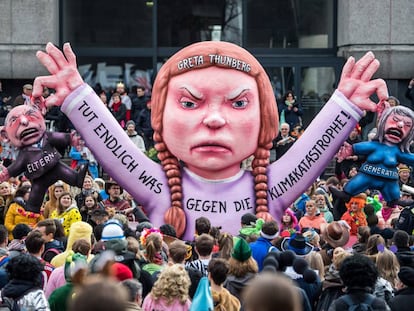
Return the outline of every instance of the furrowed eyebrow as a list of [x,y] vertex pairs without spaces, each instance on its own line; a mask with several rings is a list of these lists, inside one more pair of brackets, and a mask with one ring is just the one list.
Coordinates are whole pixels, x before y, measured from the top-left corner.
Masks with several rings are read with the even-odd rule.
[[251,90],[247,88],[243,89],[239,89],[235,90],[231,93],[230,94],[228,97],[229,100],[234,100],[239,97],[245,93],[246,93]]
[[190,94],[191,96],[198,100],[199,100],[203,99],[203,95],[195,90],[190,90],[189,87],[183,86],[185,87],[181,87],[180,90],[184,90]]

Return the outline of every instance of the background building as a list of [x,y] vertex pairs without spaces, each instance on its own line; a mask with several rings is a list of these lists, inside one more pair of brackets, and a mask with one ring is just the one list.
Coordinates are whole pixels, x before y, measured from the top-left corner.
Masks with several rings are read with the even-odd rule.
[[150,87],[156,72],[166,58],[183,46],[202,40],[220,40],[233,42],[246,48],[256,56],[266,69],[274,85],[275,95],[278,99],[287,90],[293,90],[302,102],[305,110],[304,124],[308,123],[334,89],[344,62],[351,54],[358,58],[371,49],[381,61],[381,68],[377,75],[387,80],[390,94],[399,98],[403,104],[410,105],[404,94],[409,79],[414,76],[414,1],[410,0],[182,0],[176,1],[156,0],[150,1],[138,0],[0,0],[0,79],[3,83],[3,89],[14,95],[20,94],[23,83],[32,82],[34,77],[46,73],[35,57],[36,50],[44,49],[46,43],[50,41],[60,46],[65,42],[69,41],[77,54],[79,68],[85,80],[93,86],[97,83],[106,88],[115,87],[116,82],[122,80],[129,87],[140,83]]

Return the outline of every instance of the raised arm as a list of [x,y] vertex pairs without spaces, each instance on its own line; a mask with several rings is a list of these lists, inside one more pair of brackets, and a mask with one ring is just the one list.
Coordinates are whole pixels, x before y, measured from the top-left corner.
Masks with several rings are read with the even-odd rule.
[[281,159],[272,164],[269,168],[268,197],[270,213],[279,220],[284,210],[301,195],[322,172],[335,155],[352,130],[363,115],[363,110],[376,111],[377,107],[375,103],[371,101],[370,96],[376,92],[380,103],[384,102],[388,97],[388,91],[385,83],[382,79],[370,80],[378,68],[379,63],[372,52],[368,52],[357,62],[350,56],[343,69],[338,89],[298,140]]
[[[76,57],[68,43],[63,44],[63,52],[49,42],[46,47],[46,52],[39,51],[36,56],[52,75],[37,77],[34,82],[33,98],[40,97],[44,86],[55,89],[57,93],[45,99],[46,106],[60,106],[62,111],[66,114],[106,172],[131,194],[135,199],[145,206],[149,216],[155,210],[157,202],[167,210],[169,203],[169,189],[162,168],[143,154],[132,142],[108,110],[102,103],[91,87],[84,83],[77,69]],[[162,207],[156,211],[163,215]]]

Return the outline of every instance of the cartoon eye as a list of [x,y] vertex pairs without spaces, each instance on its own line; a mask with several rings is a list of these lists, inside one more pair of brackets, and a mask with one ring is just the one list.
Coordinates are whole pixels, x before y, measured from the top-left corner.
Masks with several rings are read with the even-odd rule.
[[194,109],[198,107],[199,106],[195,103],[190,101],[182,101],[181,104],[183,108],[190,109]]
[[234,102],[233,101],[232,106],[237,109],[241,109],[246,107],[248,103],[246,100],[238,100]]
[[9,119],[9,123],[12,124],[17,120],[17,117],[12,117]]

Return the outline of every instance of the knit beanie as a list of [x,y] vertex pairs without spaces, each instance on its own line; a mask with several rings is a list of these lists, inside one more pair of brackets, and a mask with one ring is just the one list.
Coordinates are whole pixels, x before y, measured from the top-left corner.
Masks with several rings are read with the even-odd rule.
[[118,221],[112,220],[113,221],[109,220],[105,225],[103,229],[102,234],[101,240],[103,241],[107,241],[115,239],[125,239],[125,237],[123,229],[121,225]]
[[236,242],[233,248],[233,252],[232,252],[231,256],[237,260],[243,262],[247,260],[251,257],[252,252],[250,247],[248,243],[242,238],[239,238]]
[[130,268],[124,264],[123,264],[119,262],[114,262],[116,263],[113,263],[111,268],[114,275],[117,280],[121,282],[122,281],[133,278],[133,274]]
[[398,278],[400,279],[403,284],[409,287],[414,287],[414,268],[412,267],[406,266],[402,266],[398,274]]

